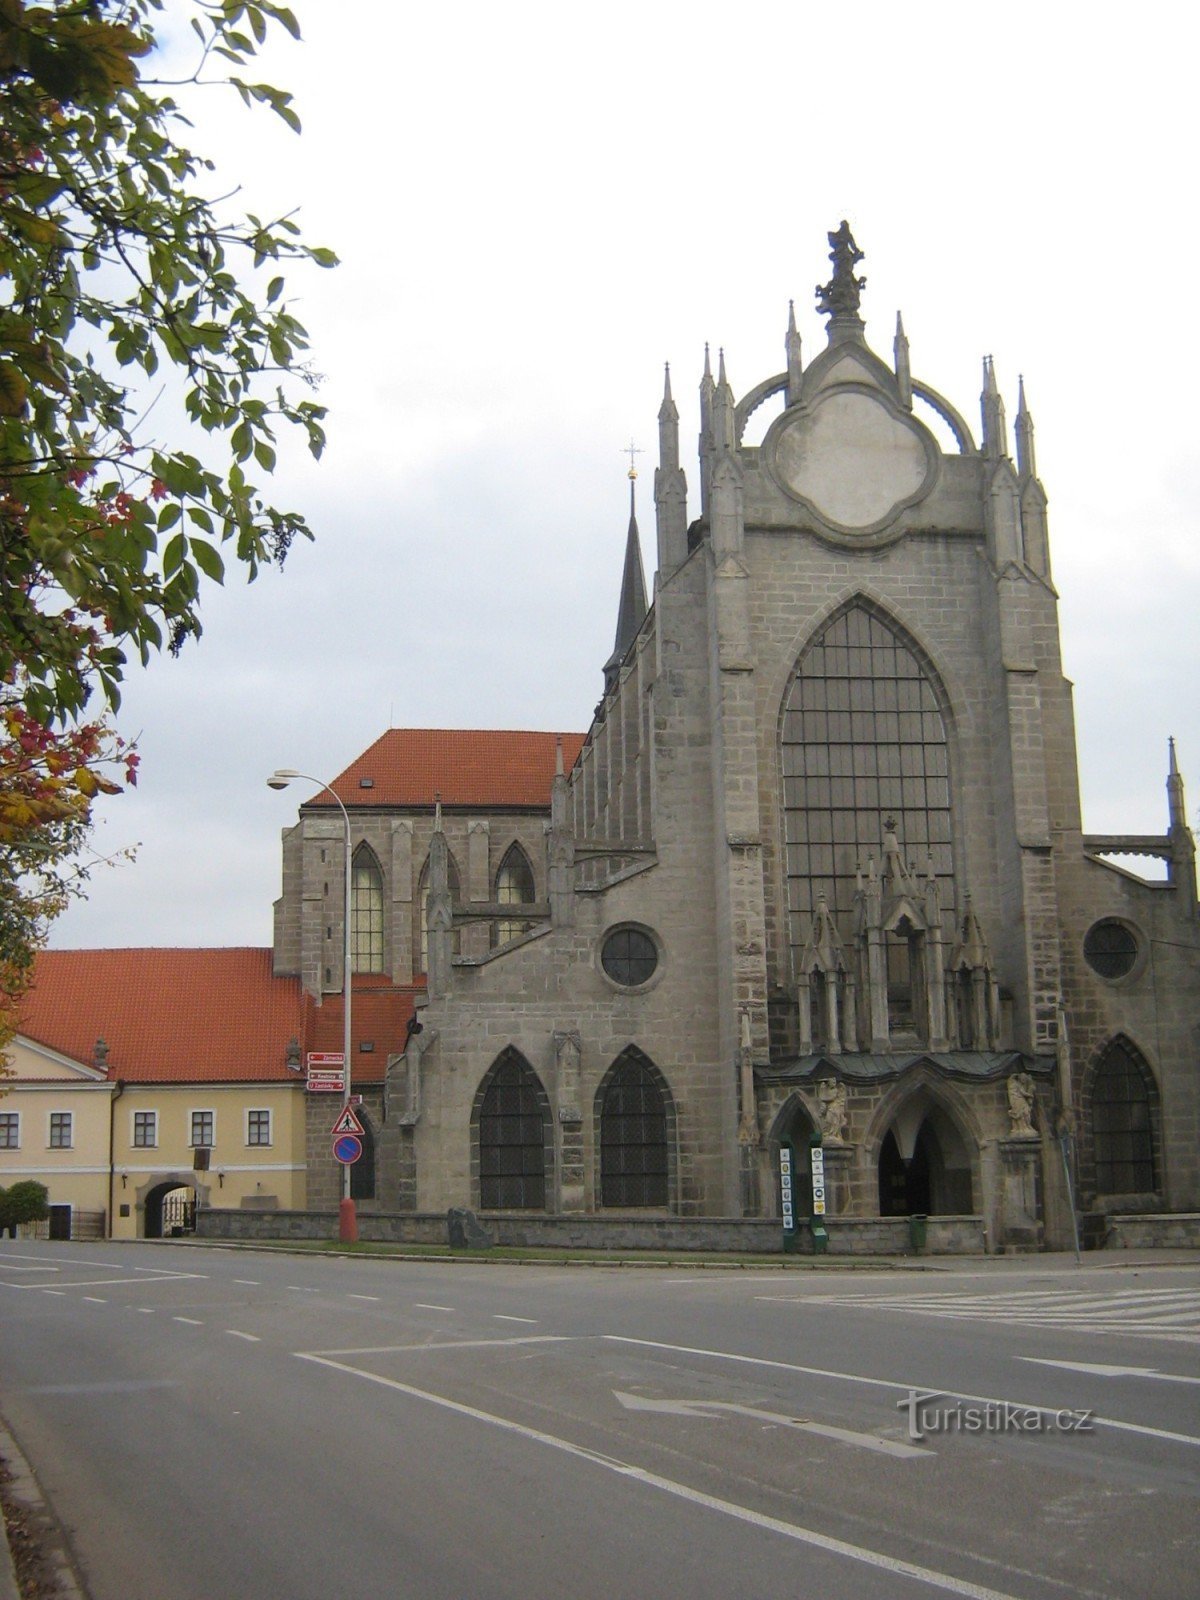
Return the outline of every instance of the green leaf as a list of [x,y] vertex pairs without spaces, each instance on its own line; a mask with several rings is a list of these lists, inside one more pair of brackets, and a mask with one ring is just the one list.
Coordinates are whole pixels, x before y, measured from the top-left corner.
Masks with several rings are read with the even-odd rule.
[[212,545],[200,540],[193,540],[191,544],[191,552],[196,564],[207,577],[221,585],[224,580],[224,563],[219,551]]

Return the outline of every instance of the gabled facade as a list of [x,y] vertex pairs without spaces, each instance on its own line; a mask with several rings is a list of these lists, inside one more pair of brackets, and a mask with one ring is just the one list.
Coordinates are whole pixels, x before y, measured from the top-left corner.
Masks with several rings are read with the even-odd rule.
[[[1199,1207],[1195,1022],[1200,969],[1194,851],[1172,750],[1163,836],[1097,839],[1082,832],[1070,687],[1063,676],[1044,496],[1023,386],[1011,439],[996,373],[984,362],[980,441],[953,404],[916,376],[899,319],[889,364],[866,344],[855,243],[846,224],[830,236],[832,277],[820,292],[826,347],[806,363],[793,312],[784,337],[785,367],[737,397],[722,356],[701,378],[698,493],[690,504],[669,377],[659,418],[656,575],[647,605],[635,519],[631,519],[617,634],[594,719],[584,738],[392,731],[336,782],[381,907],[373,964],[383,985],[428,984],[415,1000],[421,1031],[392,1032],[378,1114],[390,1129],[375,1196],[382,1209],[777,1216],[780,1148],[823,1140],[831,1226],[913,1214],[960,1218],[958,1240],[994,1248],[1070,1241],[1061,1138],[1085,1212]],[[284,893],[277,909],[276,971],[297,974],[313,997],[339,990],[341,818],[314,802],[285,840]],[[538,782],[506,802],[494,762],[520,739]],[[1105,859],[1129,851],[1162,858],[1166,878],[1148,884]],[[467,749],[478,751],[484,786],[469,793],[448,776]],[[417,776],[400,793],[377,775],[403,749],[395,768]]]
[[14,1076],[0,1084],[0,1186],[29,1176],[48,1186],[51,1236],[152,1237],[192,1224],[195,1206],[270,1210],[303,1208],[308,1194],[303,1051],[307,1005],[297,981],[273,977],[270,950],[121,950],[42,952],[10,1058]]

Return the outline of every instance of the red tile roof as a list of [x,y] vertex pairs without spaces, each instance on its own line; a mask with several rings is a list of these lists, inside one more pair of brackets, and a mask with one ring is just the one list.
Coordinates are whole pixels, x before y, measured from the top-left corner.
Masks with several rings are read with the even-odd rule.
[[23,1006],[19,1032],[81,1063],[92,1064],[97,1037],[107,1041],[110,1078],[132,1081],[169,1082],[296,1080],[298,1075],[285,1066],[288,1040],[302,1038],[303,1006],[299,979],[273,977],[270,949],[139,949],[43,951],[37,958],[34,984]]
[[[556,741],[562,740],[564,771],[570,771],[584,742],[585,734],[526,731],[443,729],[392,729],[384,734],[334,780],[332,787],[344,804],[432,808],[437,794],[445,805],[492,809],[515,807],[548,808],[556,763]],[[328,796],[320,792],[305,804],[333,806]]]
[[[401,1053],[406,1041],[406,1025],[414,1010],[414,995],[424,992],[422,987],[396,988],[380,978],[367,975],[356,975],[353,982],[351,1086],[384,1081],[388,1055]],[[344,1043],[342,997],[336,994],[326,996],[320,1006],[306,996],[305,1050],[341,1053]],[[362,1051],[363,1043],[373,1044],[373,1051]]]

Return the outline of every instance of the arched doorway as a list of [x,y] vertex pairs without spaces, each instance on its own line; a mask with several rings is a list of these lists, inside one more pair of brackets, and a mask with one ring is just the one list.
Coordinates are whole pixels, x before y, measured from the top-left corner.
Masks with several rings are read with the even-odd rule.
[[960,1129],[947,1110],[926,1093],[918,1093],[899,1110],[881,1141],[878,1162],[879,1208],[880,1216],[935,1215],[971,1215],[974,1210],[974,1187],[970,1149]]
[[813,1145],[820,1142],[815,1122],[802,1102],[798,1098],[793,1108],[782,1124],[775,1153],[774,1178],[777,1216],[782,1214],[781,1170],[777,1149],[789,1143],[794,1153],[792,1188],[794,1214],[798,1220],[807,1220],[812,1214],[812,1175],[810,1152]]
[[362,1153],[358,1161],[350,1166],[350,1197],[356,1201],[373,1201],[376,1197],[375,1139],[369,1120],[360,1106],[358,1115],[362,1130],[360,1137]]
[[171,1237],[195,1231],[196,1190],[181,1183],[175,1178],[154,1186],[144,1198],[144,1237],[149,1239]]

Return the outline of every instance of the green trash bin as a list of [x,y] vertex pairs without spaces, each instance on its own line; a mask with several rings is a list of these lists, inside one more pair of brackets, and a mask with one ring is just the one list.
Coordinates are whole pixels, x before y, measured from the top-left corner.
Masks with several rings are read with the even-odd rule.
[[922,1214],[912,1214],[909,1218],[910,1241],[913,1251],[919,1253],[925,1249],[927,1236],[927,1216]]

